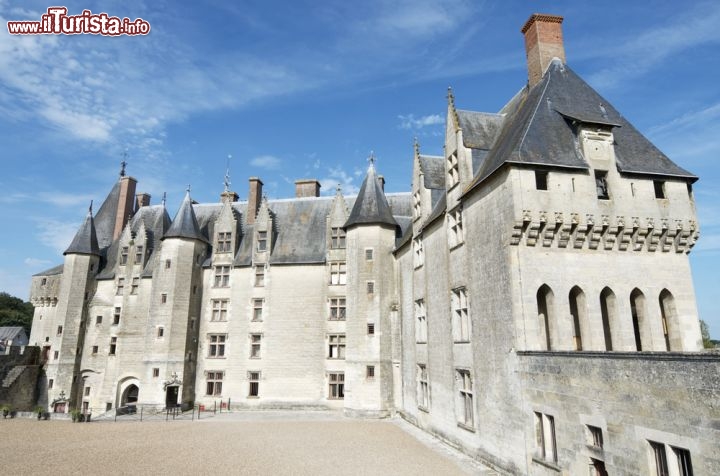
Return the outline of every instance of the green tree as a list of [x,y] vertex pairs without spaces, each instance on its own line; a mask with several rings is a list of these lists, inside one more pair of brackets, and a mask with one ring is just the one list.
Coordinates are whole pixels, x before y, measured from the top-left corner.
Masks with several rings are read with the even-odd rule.
[[31,328],[34,310],[33,305],[9,294],[5,292],[0,292],[0,327],[7,326],[18,326],[23,327],[29,336]]
[[704,348],[714,348],[714,345],[710,337],[709,327],[705,321],[701,319],[700,322],[700,327],[703,344]]

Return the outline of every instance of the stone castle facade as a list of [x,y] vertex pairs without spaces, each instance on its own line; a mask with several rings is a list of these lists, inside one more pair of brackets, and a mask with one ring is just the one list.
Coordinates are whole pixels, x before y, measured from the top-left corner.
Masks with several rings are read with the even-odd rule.
[[666,474],[720,473],[720,355],[701,351],[702,346],[688,256],[698,234],[692,184],[698,179],[672,162],[565,64],[560,16],[533,15],[524,27],[530,81],[498,114],[459,110],[449,91],[444,156],[427,156],[414,146],[412,191],[388,195],[372,164],[357,196],[320,197],[318,181],[298,180],[296,198],[269,200],[263,196],[261,179],[251,177],[247,201],[225,187],[219,203],[197,204],[188,193],[174,219],[146,194],[136,194],[136,180],[123,173],[95,215],[91,209],[59,266],[33,277],[31,298],[36,307],[30,343],[41,347],[46,376],[41,386],[42,402],[58,412],[73,407],[96,412],[137,405],[207,405],[230,400],[235,408],[334,408],[356,416],[382,417],[397,414],[506,474]]

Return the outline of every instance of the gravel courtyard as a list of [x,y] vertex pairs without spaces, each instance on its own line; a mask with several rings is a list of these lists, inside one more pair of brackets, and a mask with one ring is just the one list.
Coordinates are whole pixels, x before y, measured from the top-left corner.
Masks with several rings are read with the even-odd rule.
[[346,419],[336,415],[271,413],[252,413],[224,414],[200,421],[150,422],[109,422],[73,423],[65,421],[41,421],[17,418],[0,421],[0,455],[3,475],[60,474],[176,474],[371,475],[420,475],[492,474],[467,458],[445,447],[405,422],[396,419],[375,421]]

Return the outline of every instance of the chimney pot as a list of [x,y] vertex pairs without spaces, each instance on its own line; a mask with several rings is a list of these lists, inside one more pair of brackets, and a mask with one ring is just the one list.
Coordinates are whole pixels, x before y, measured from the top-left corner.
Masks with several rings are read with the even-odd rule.
[[531,88],[539,82],[554,58],[558,58],[564,63],[566,62],[561,25],[563,21],[563,16],[534,13],[526,22],[520,31],[524,34],[528,73],[528,83]]
[[137,193],[136,196],[136,210],[137,210],[143,207],[148,206],[150,205],[151,197],[151,195],[147,193]]

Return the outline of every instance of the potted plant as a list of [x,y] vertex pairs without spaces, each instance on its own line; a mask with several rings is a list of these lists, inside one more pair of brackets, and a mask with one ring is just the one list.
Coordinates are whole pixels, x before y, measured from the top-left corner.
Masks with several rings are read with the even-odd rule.
[[37,416],[37,418],[39,421],[42,417],[45,411],[45,408],[41,406],[37,406],[34,410]]
[[78,422],[78,419],[79,421],[81,415],[81,411],[77,409],[71,409],[69,413],[70,413],[72,420],[72,422]]
[[11,406],[7,404],[4,404],[0,406],[0,410],[2,411],[3,417],[5,420],[11,411]]

